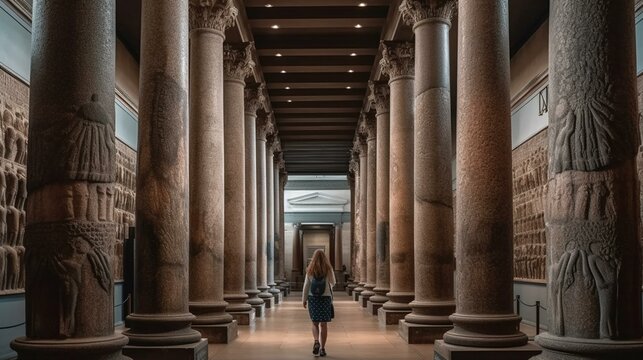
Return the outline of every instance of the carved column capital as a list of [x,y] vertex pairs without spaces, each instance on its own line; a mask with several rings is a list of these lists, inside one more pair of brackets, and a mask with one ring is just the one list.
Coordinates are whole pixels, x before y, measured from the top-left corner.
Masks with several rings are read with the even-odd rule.
[[189,16],[190,30],[201,29],[212,29],[224,33],[226,29],[232,27],[238,14],[238,10],[233,4],[233,0],[190,0],[189,5]]
[[359,158],[354,156],[353,156],[350,161],[349,164],[349,176],[351,176],[354,178],[359,171]]
[[274,125],[272,119],[272,113],[264,112],[260,112],[257,117],[256,122],[256,132],[257,140],[262,140],[266,141],[268,135],[274,133]]
[[[282,190],[283,191],[288,181],[288,174],[286,170],[285,169],[285,162],[282,162],[280,165],[280,187]],[[283,164],[283,168],[281,168],[281,164]]]
[[274,132],[268,136],[268,146],[269,146],[268,150],[273,152],[276,161],[276,156],[281,153],[281,145],[278,131],[274,128]]
[[246,86],[244,93],[244,103],[245,113],[256,114],[259,109],[264,107],[265,101],[264,88],[264,84],[254,84]]
[[431,19],[439,19],[451,23],[453,17],[457,11],[457,0],[402,0],[399,9],[406,24],[412,26],[424,20]]
[[414,76],[414,44],[409,42],[382,42],[382,58],[380,61],[380,65],[382,72],[388,75],[390,79],[403,76]]
[[367,141],[370,141],[376,139],[377,131],[377,127],[375,114],[371,112],[367,113],[362,113],[362,118],[363,118],[360,129],[362,133],[366,136]]
[[374,105],[378,115],[379,114],[389,112],[390,106],[390,89],[387,83],[372,82],[372,80],[369,84],[370,93],[369,97],[369,101]]
[[224,74],[226,79],[237,80],[242,81],[251,74],[255,66],[253,59],[252,52],[255,46],[251,43],[242,43],[240,44],[225,44],[224,47],[223,57],[224,61]]

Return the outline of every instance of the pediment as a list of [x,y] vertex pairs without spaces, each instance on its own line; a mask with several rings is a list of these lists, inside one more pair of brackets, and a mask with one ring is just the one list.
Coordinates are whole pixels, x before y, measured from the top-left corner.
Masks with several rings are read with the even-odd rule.
[[348,200],[346,199],[318,192],[311,193],[291,198],[288,199],[288,203],[292,206],[331,206],[344,205],[348,204]]

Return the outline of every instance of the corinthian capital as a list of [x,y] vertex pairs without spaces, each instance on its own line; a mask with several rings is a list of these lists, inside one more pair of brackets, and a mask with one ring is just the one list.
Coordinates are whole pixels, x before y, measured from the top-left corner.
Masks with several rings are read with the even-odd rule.
[[254,47],[252,43],[244,43],[240,44],[225,44],[223,56],[224,60],[224,72],[226,79],[232,79],[242,81],[251,73],[255,66],[252,56],[252,51]]
[[457,10],[457,0],[402,0],[399,9],[405,22],[409,25],[412,26],[421,21],[432,18],[441,19],[450,23]]
[[272,120],[272,113],[268,112],[260,112],[257,117],[256,122],[256,135],[258,140],[266,140],[268,135],[273,133],[275,129],[274,128],[274,124]]
[[264,89],[264,84],[254,84],[246,86],[244,93],[244,101],[245,113],[256,114],[257,110],[264,107],[265,100]]
[[360,125],[360,132],[366,137],[367,141],[372,140],[376,138],[377,130],[376,119],[374,113],[370,112],[362,112],[362,121]]
[[238,11],[236,7],[234,7],[232,0],[190,0],[189,5],[189,12],[190,30],[199,29],[211,29],[219,31],[223,33],[228,28],[233,27]]
[[390,89],[387,83],[375,83],[377,82],[369,82],[369,87],[370,91],[369,100],[375,107],[377,114],[389,112],[390,106]]
[[392,79],[401,76],[414,76],[414,47],[413,43],[407,42],[382,42],[383,47],[382,54],[382,58],[380,61],[380,65],[382,72],[388,75]]

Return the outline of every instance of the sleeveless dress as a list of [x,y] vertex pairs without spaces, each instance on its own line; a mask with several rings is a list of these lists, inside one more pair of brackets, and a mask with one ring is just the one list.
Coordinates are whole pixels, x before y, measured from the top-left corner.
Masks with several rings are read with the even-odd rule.
[[[330,281],[331,279],[327,276],[325,280],[326,284],[326,291],[324,295],[320,296],[315,296],[310,293],[310,290],[308,290],[307,302],[308,304],[308,310],[311,321],[316,322],[329,322],[332,320],[334,313],[333,315],[332,293]],[[308,278],[307,281],[311,281]]]

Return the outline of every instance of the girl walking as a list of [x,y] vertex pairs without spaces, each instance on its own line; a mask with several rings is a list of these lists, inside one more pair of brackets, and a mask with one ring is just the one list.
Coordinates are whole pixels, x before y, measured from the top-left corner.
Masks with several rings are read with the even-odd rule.
[[318,356],[326,356],[325,346],[327,338],[327,324],[334,316],[334,310],[332,300],[332,289],[336,282],[334,272],[329,260],[322,249],[318,249],[314,253],[311,261],[306,271],[302,299],[304,308],[308,307],[310,317],[313,324],[312,329],[314,340],[313,355]]

